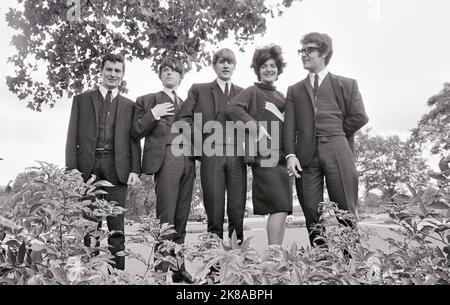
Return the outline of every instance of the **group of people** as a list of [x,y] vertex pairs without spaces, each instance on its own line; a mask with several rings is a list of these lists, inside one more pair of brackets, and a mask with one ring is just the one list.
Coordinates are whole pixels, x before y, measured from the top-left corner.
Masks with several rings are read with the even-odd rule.
[[[139,173],[154,175],[156,198],[156,214],[160,222],[173,225],[175,232],[169,239],[180,244],[184,243],[195,178],[195,160],[200,161],[200,175],[204,206],[207,216],[207,231],[216,234],[223,239],[224,231],[225,205],[228,218],[228,238],[235,234],[239,243],[244,241],[243,224],[247,192],[247,166],[251,167],[253,176],[252,195],[254,214],[269,215],[267,222],[267,236],[269,245],[282,245],[286,216],[292,213],[293,205],[292,191],[294,180],[298,198],[304,213],[312,247],[324,243],[316,226],[319,222],[319,203],[323,201],[324,179],[330,200],[338,204],[339,208],[355,214],[358,200],[358,178],[353,155],[354,135],[368,120],[356,81],[329,73],[327,66],[333,54],[332,39],[326,34],[314,32],[303,35],[298,52],[308,73],[306,78],[288,88],[286,97],[276,89],[275,84],[285,65],[280,46],[272,44],[255,49],[251,65],[258,81],[244,90],[231,81],[236,64],[235,54],[229,49],[221,49],[214,53],[212,66],[217,76],[211,83],[193,84],[184,102],[176,93],[185,73],[183,64],[174,57],[166,57],[159,66],[159,78],[162,83],[162,90],[138,97],[136,103],[119,94],[118,89],[124,75],[125,65],[123,56],[111,54],[104,55],[101,66],[101,83],[97,88],[74,97],[68,131],[66,150],[66,165],[68,169],[78,169],[86,180],[92,175],[112,183],[105,198],[125,206],[127,186],[139,182]],[[194,147],[204,148],[214,130],[206,126],[212,121],[226,130],[209,145],[216,153],[207,152],[180,154],[173,149],[180,146],[179,141],[174,141],[182,132],[173,126],[178,122],[184,122],[194,134],[202,134],[199,138],[192,137],[183,143],[190,146],[186,151],[191,152]],[[108,239],[113,255],[124,249],[124,215],[107,218],[108,228],[115,231]],[[243,142],[238,136],[239,130],[227,130],[230,121],[254,126],[254,130],[248,130]],[[182,264],[174,274],[174,281],[194,282]],[[115,255],[115,267],[122,270],[125,266],[124,257]],[[254,154],[248,152],[251,144],[265,141],[265,145],[259,145]],[[140,142],[144,137],[145,142],[142,154]],[[270,165],[263,163],[272,158]]]

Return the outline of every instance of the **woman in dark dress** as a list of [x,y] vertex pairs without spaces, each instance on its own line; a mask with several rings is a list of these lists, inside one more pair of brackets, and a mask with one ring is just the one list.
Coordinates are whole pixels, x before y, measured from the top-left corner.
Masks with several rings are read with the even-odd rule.
[[257,153],[253,158],[247,154],[246,158],[252,167],[253,179],[252,191],[254,214],[261,215],[269,215],[267,222],[267,233],[269,245],[281,245],[283,240],[287,215],[292,213],[292,182],[287,172],[285,156],[282,151],[282,145],[285,99],[283,95],[276,90],[274,83],[282,72],[285,65],[281,52],[281,48],[276,45],[269,45],[255,50],[251,66],[254,70],[259,81],[239,94],[231,100],[227,108],[227,116],[229,120],[245,122],[247,126],[255,126],[255,136],[253,142],[251,137],[247,145],[256,143]]

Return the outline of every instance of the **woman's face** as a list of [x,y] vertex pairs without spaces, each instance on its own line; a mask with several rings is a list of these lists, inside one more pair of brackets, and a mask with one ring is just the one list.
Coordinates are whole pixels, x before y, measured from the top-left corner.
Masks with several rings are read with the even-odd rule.
[[276,80],[278,76],[278,69],[276,63],[274,59],[270,58],[260,66],[260,74],[261,82],[264,83],[269,84],[273,84]]

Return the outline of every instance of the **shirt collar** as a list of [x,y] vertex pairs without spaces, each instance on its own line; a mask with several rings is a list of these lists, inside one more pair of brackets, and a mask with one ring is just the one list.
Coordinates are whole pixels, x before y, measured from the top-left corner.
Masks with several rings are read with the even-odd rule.
[[[103,97],[104,98],[106,99],[106,96],[109,89],[105,88],[101,83],[99,86],[99,90]],[[111,90],[112,92],[112,96],[111,98],[113,99],[118,95],[119,91],[117,87]]]
[[229,81],[225,81],[219,78],[217,78],[216,81],[220,88],[221,88],[222,92],[225,92],[225,84],[228,83],[229,90],[231,90],[231,88],[232,84],[230,80]]
[[314,82],[315,74],[318,74],[319,80],[319,85],[322,82],[329,72],[328,72],[327,68],[324,68],[323,70],[318,73],[314,73],[310,72],[309,74],[310,80],[313,85]]
[[167,87],[163,87],[163,90],[162,91],[166,93],[172,100],[173,101],[175,100],[173,92],[174,90],[177,95],[178,96],[177,90],[168,88]]

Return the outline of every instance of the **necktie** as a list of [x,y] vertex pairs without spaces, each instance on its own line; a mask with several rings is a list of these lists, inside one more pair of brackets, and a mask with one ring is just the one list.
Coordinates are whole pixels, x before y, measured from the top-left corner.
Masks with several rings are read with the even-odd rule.
[[108,90],[107,94],[105,99],[107,104],[110,104],[111,103],[112,95],[112,91],[110,90]]
[[314,84],[313,91],[315,100],[317,101],[318,92],[319,86],[319,79],[318,74],[315,74],[314,79]]
[[315,114],[318,110],[317,104],[318,102],[318,95],[319,83],[319,79],[318,74],[315,74],[314,81],[313,93],[314,95],[314,108]]
[[172,92],[174,96],[174,102],[175,108],[178,108],[178,98],[176,93],[177,92],[173,90]]
[[225,91],[224,92],[225,96],[228,96],[229,94],[229,89],[228,82],[226,82],[225,87]]

